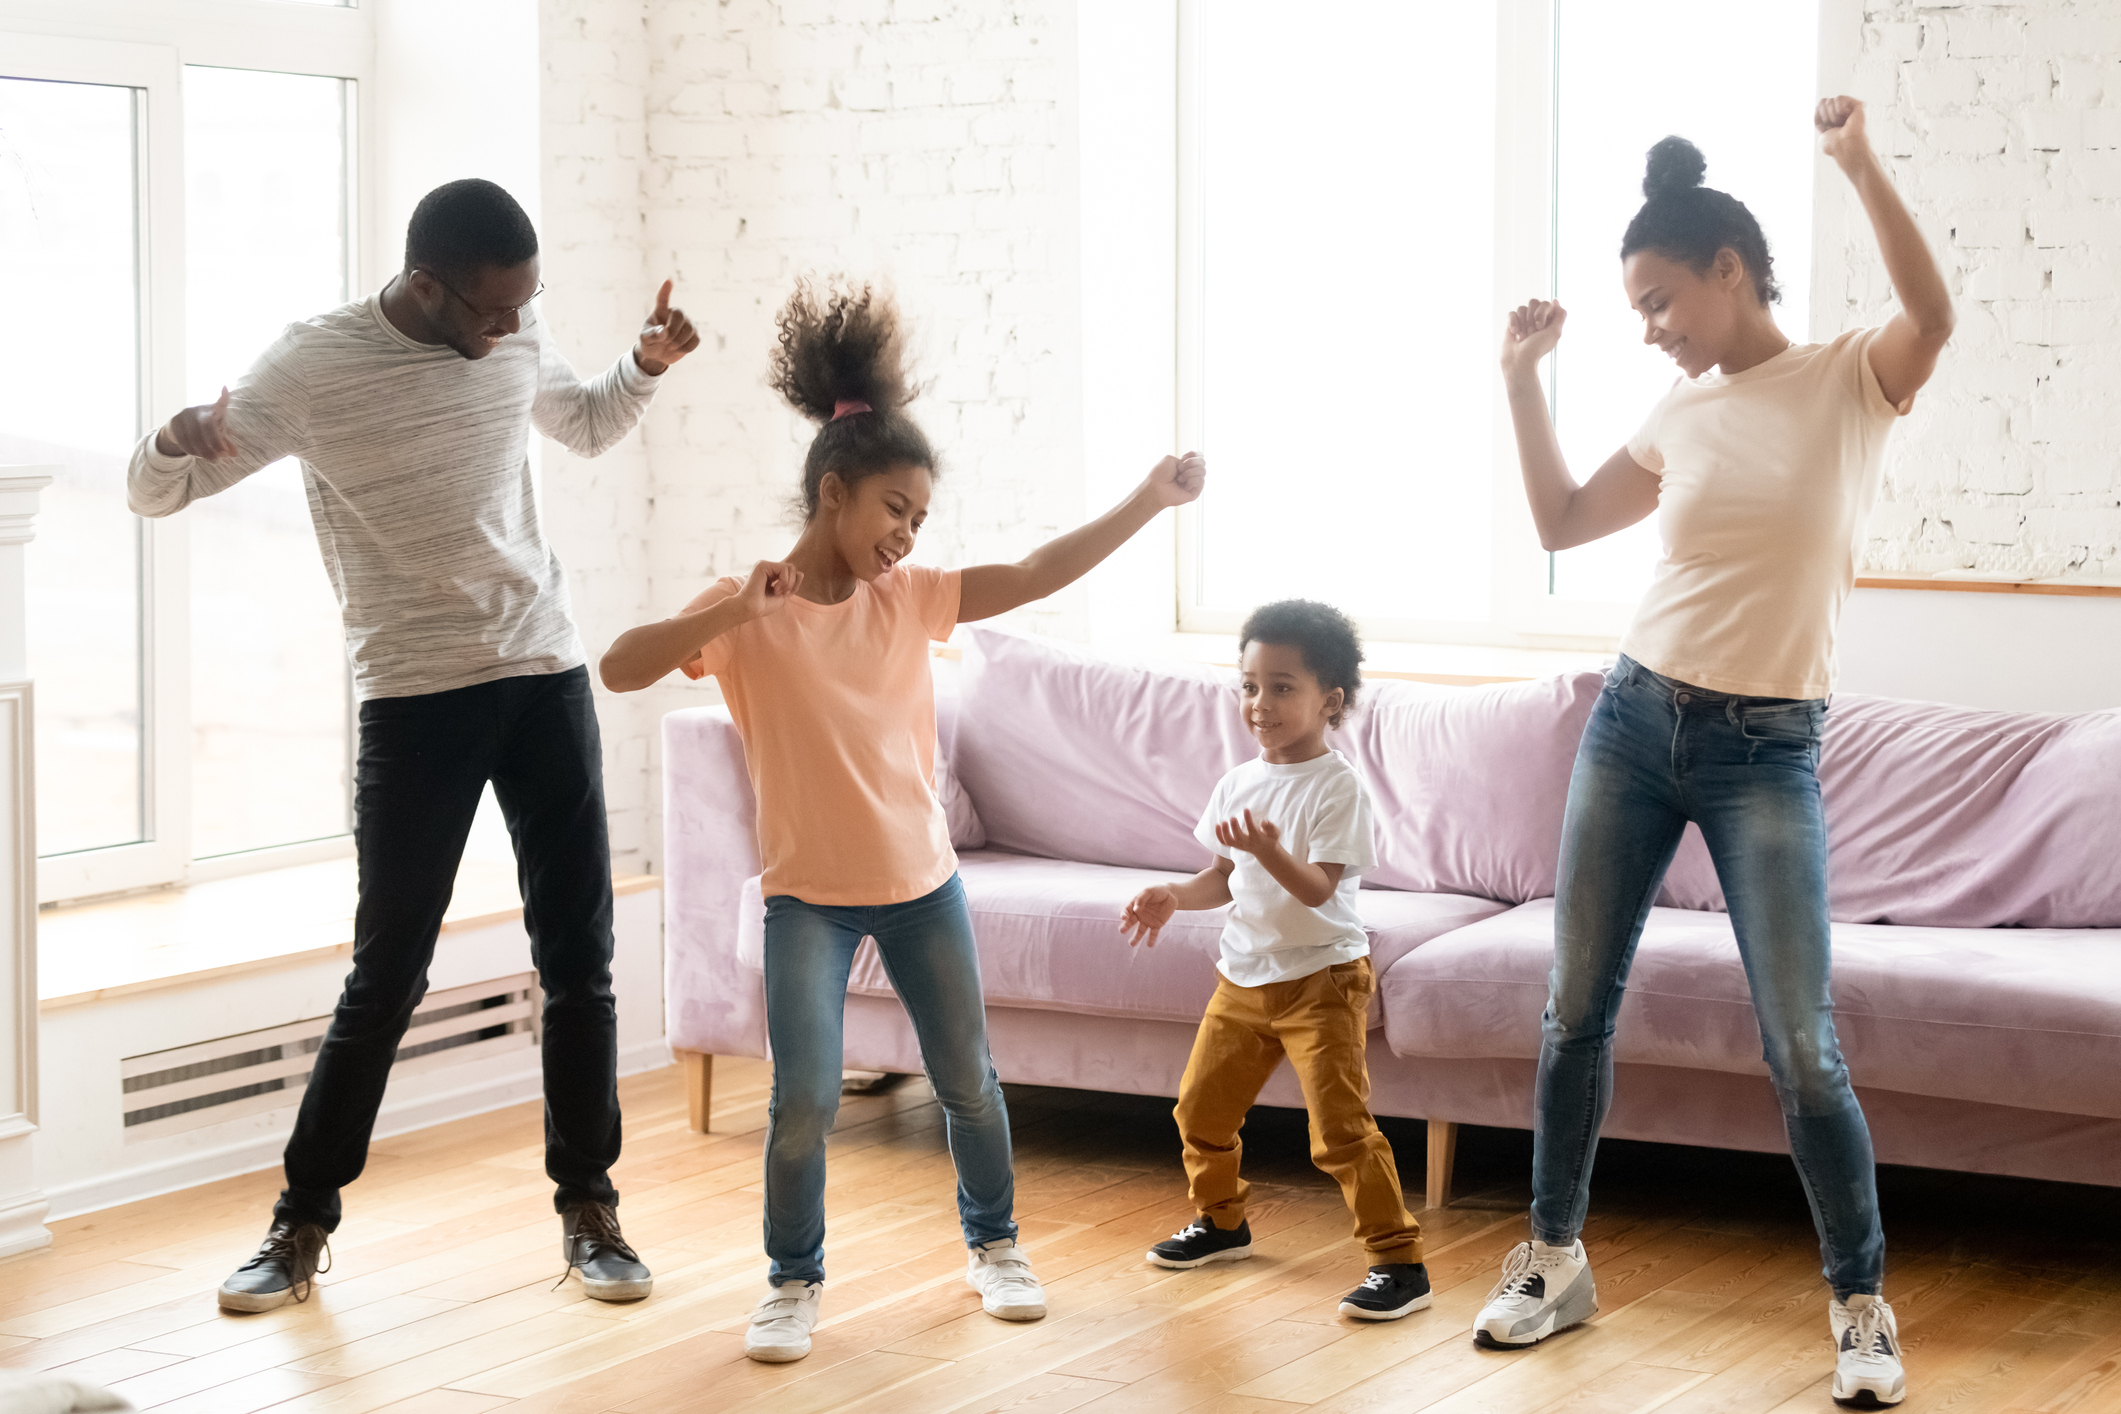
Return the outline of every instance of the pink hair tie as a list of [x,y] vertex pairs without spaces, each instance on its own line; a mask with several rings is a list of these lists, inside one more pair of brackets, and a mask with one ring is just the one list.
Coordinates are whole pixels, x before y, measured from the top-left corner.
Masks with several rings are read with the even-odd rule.
[[856,400],[839,400],[836,404],[831,421],[835,421],[853,414],[870,412],[874,410],[869,403]]

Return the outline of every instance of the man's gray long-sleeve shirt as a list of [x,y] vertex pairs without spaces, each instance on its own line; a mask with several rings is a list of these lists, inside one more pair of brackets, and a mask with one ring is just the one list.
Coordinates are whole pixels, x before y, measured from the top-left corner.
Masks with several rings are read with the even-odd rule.
[[222,460],[162,456],[151,432],[135,451],[128,472],[128,502],[141,516],[163,517],[227,488],[282,456],[297,456],[326,568],[341,605],[359,699],[442,692],[512,676],[564,671],[585,662],[562,571],[539,526],[528,456],[531,426],[582,456],[595,456],[619,442],[641,418],[659,380],[640,369],[629,352],[603,374],[585,383],[554,348],[536,311],[526,311],[522,327],[481,360],[465,359],[451,348],[417,343],[391,325],[374,296],[290,326],[232,389],[226,427],[238,454]]

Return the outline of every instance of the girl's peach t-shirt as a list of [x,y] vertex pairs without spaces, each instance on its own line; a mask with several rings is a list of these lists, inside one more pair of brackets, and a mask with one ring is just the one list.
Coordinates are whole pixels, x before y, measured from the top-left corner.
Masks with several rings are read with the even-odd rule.
[[1913,400],[1896,407],[1887,400],[1867,355],[1878,329],[1862,329],[1821,344],[1794,346],[1742,373],[1679,379],[1626,447],[1635,462],[1660,476],[1659,522],[1665,550],[1620,650],[1652,671],[1685,683],[1736,695],[1805,699],[1826,698],[1834,685],[1837,618],[1854,582],[1858,550],[1880,479],[1888,433]]
[[[715,676],[740,733],[757,803],[756,820],[765,896],[786,895],[823,906],[886,905],[918,899],[946,883],[958,867],[942,807],[933,788],[936,725],[929,642],[948,638],[958,619],[962,573],[900,563],[835,605],[793,597],[781,611],[719,635],[681,668],[689,678]],[[741,592],[743,580],[726,576],[693,602],[696,610]]]

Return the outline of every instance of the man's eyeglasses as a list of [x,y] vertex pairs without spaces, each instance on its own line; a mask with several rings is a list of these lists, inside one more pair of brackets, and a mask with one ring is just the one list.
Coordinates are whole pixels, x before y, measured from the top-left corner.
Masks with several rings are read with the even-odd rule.
[[532,296],[519,304],[497,310],[486,310],[474,304],[434,272],[423,267],[414,267],[414,272],[426,274],[474,314],[485,320],[498,321],[521,312],[544,293],[546,287],[541,281]]

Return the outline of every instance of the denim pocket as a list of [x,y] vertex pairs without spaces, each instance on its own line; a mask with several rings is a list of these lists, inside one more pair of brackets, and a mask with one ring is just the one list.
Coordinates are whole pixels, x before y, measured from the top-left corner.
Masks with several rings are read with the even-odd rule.
[[1749,741],[1776,742],[1809,747],[1818,746],[1824,714],[1822,704],[1808,700],[1770,706],[1745,707],[1740,718],[1740,731]]

